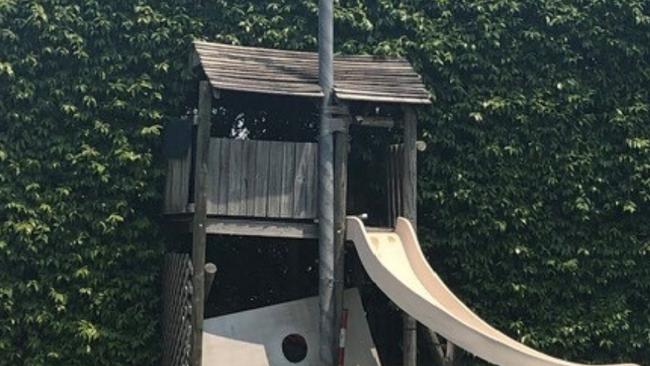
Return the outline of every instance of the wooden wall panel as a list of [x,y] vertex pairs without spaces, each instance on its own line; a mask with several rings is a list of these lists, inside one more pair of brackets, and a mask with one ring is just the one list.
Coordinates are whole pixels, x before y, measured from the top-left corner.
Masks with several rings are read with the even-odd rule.
[[191,148],[188,148],[185,156],[179,159],[168,159],[167,166],[165,193],[164,206],[163,211],[165,214],[184,213],[186,212],[189,199],[189,179],[191,167]]
[[282,156],[282,166],[280,171],[282,176],[282,184],[280,202],[280,217],[285,218],[289,218],[294,217],[294,192],[296,188],[295,183],[296,172],[295,167],[296,163],[296,146],[299,144],[293,143],[283,143]]
[[[243,152],[244,140],[223,140],[230,148],[230,157],[229,155],[230,168],[227,173],[228,179],[227,216],[241,216],[245,215],[245,202],[244,195],[245,189],[243,185],[243,176],[246,172],[243,163]],[[225,175],[226,175],[226,172],[220,172]]]
[[257,217],[267,217],[267,200],[269,183],[270,157],[270,151],[271,143],[268,141],[258,141],[256,150],[255,171],[255,181],[256,181],[254,193],[254,212],[252,216]]
[[230,168],[230,145],[225,140],[221,139],[221,143],[219,145],[219,152],[214,153],[218,155],[217,159],[218,163],[214,166],[210,165],[210,175],[217,175],[216,181],[218,182],[216,202],[217,202],[217,207],[215,211],[208,210],[208,214],[223,215],[227,215],[227,210],[229,182],[229,177],[228,173]]
[[282,192],[282,178],[281,169],[283,169],[282,152],[283,154],[283,144],[280,142],[271,142],[269,173],[267,208],[267,217],[280,217],[280,208]]
[[257,168],[256,161],[257,154],[256,153],[259,143],[245,143],[243,151],[243,160],[246,171],[243,178],[242,182],[244,186],[244,191],[245,215],[251,217],[255,216],[255,204],[256,186],[257,182],[256,177],[257,176],[256,172]]
[[294,196],[293,215],[297,218],[307,218],[316,217],[316,212],[313,198],[317,197],[315,196],[317,179],[313,179],[316,175],[316,166],[317,162],[314,158],[318,147],[314,144],[300,144],[296,149],[296,163],[294,187],[295,187],[293,192]]
[[[207,212],[218,212],[219,208],[219,203],[218,201],[220,184],[218,171],[211,170],[208,176],[207,187]],[[222,139],[210,139],[208,165],[210,168],[220,166],[220,162],[222,143]]]
[[403,215],[403,187],[402,189],[404,158],[404,145],[402,144],[389,145],[387,164],[387,189],[389,198],[388,201],[388,226],[394,226],[396,218]]
[[265,218],[312,219],[316,217],[317,187],[317,145],[313,143],[301,143],[270,141],[243,140],[212,138],[210,145],[210,176],[208,180],[208,214],[222,216]]

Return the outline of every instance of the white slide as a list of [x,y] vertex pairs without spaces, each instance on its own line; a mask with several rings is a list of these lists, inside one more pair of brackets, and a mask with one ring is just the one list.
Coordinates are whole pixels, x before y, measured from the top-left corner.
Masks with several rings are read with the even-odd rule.
[[[447,287],[429,265],[420,248],[416,234],[409,221],[399,217],[394,231],[378,229],[367,229],[358,217],[347,217],[347,239],[354,243],[361,261],[370,277],[376,284],[394,303],[421,323],[465,350],[493,364],[504,366],[587,366],[552,357],[519,343],[486,323],[461,302]],[[619,366],[639,366],[634,364],[620,364]]]

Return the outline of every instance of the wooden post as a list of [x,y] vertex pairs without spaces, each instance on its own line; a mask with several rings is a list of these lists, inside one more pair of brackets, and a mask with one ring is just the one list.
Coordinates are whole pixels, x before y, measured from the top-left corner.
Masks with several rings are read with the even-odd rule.
[[[343,310],[344,279],[345,269],[345,250],[347,195],[347,170],[349,143],[349,135],[346,127],[344,130],[335,132],[334,137],[334,200],[334,308],[334,316],[337,321],[336,324],[340,326],[340,321]],[[339,332],[337,332],[335,346],[339,343]],[[338,365],[339,360],[335,360]]]
[[[417,231],[417,151],[416,147],[417,139],[417,117],[414,108],[405,106],[403,107],[404,117],[404,133],[403,138],[404,150],[403,157],[404,161],[402,166],[403,172],[401,176],[402,200],[402,213],[412,224],[414,229]],[[417,324],[415,320],[404,312],[403,317],[403,366],[416,366],[417,358]]]
[[208,166],[209,146],[212,103],[211,87],[208,81],[203,80],[199,84],[198,125],[196,146],[195,187],[195,210],[193,218],[192,245],[192,253],[193,275],[192,283],[193,287],[192,304],[192,353],[191,358],[192,366],[201,366],[202,360],[202,343],[204,312],[205,284],[206,238],[207,204],[207,191],[206,187],[209,170]]
[[204,267],[205,276],[204,291],[204,303],[208,303],[208,298],[210,294],[212,286],[216,277],[217,269],[216,265],[213,263],[206,263]]

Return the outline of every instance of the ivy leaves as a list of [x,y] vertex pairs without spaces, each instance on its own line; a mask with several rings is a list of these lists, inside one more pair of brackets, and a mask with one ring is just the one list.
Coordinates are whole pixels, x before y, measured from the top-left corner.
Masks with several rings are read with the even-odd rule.
[[[435,98],[433,107],[421,113],[421,134],[430,148],[420,156],[420,227],[435,266],[469,304],[513,336],[559,355],[588,360],[649,359],[647,296],[650,292],[648,212],[650,197],[650,104],[648,95],[650,18],[647,0],[577,1],[521,1],[337,0],[335,14],[337,51],[406,56],[415,64]],[[148,365],[158,359],[158,287],[156,276],[161,253],[157,224],[161,182],[158,148],[163,117],[183,115],[192,106],[187,97],[187,54],[192,38],[288,49],[317,49],[317,1],[310,0],[236,1],[229,0],[112,2],[59,0],[0,0],[0,269],[0,365]]]

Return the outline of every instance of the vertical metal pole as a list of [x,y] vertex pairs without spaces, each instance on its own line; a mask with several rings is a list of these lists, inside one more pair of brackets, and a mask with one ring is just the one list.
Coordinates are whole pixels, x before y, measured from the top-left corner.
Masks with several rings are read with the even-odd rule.
[[[417,117],[413,107],[404,107],[404,156],[403,171],[402,178],[403,180],[401,185],[402,189],[403,204],[402,213],[412,224],[415,230],[417,230],[417,151],[416,147],[417,139]],[[415,320],[407,314],[403,312],[403,366],[416,366],[417,358],[417,324]]]
[[321,117],[319,133],[319,216],[319,303],[320,309],[319,330],[320,338],[319,353],[321,364],[325,366],[333,366],[335,361],[335,344],[338,331],[336,327],[337,321],[335,313],[334,290],[334,231],[333,222],[334,218],[333,201],[334,197],[333,154],[333,138],[331,128],[330,114],[327,109],[332,103],[332,98],[334,81],[333,68],[333,0],[319,0],[319,81],[324,95],[321,110]]
[[193,219],[192,244],[192,258],[193,272],[192,283],[193,287],[192,302],[192,351],[191,358],[192,366],[201,366],[202,358],[202,343],[204,312],[205,287],[205,273],[204,269],[206,257],[206,231],[207,209],[207,186],[209,146],[212,100],[211,87],[208,81],[200,81],[199,86],[198,125],[196,146],[195,187],[195,210]]

